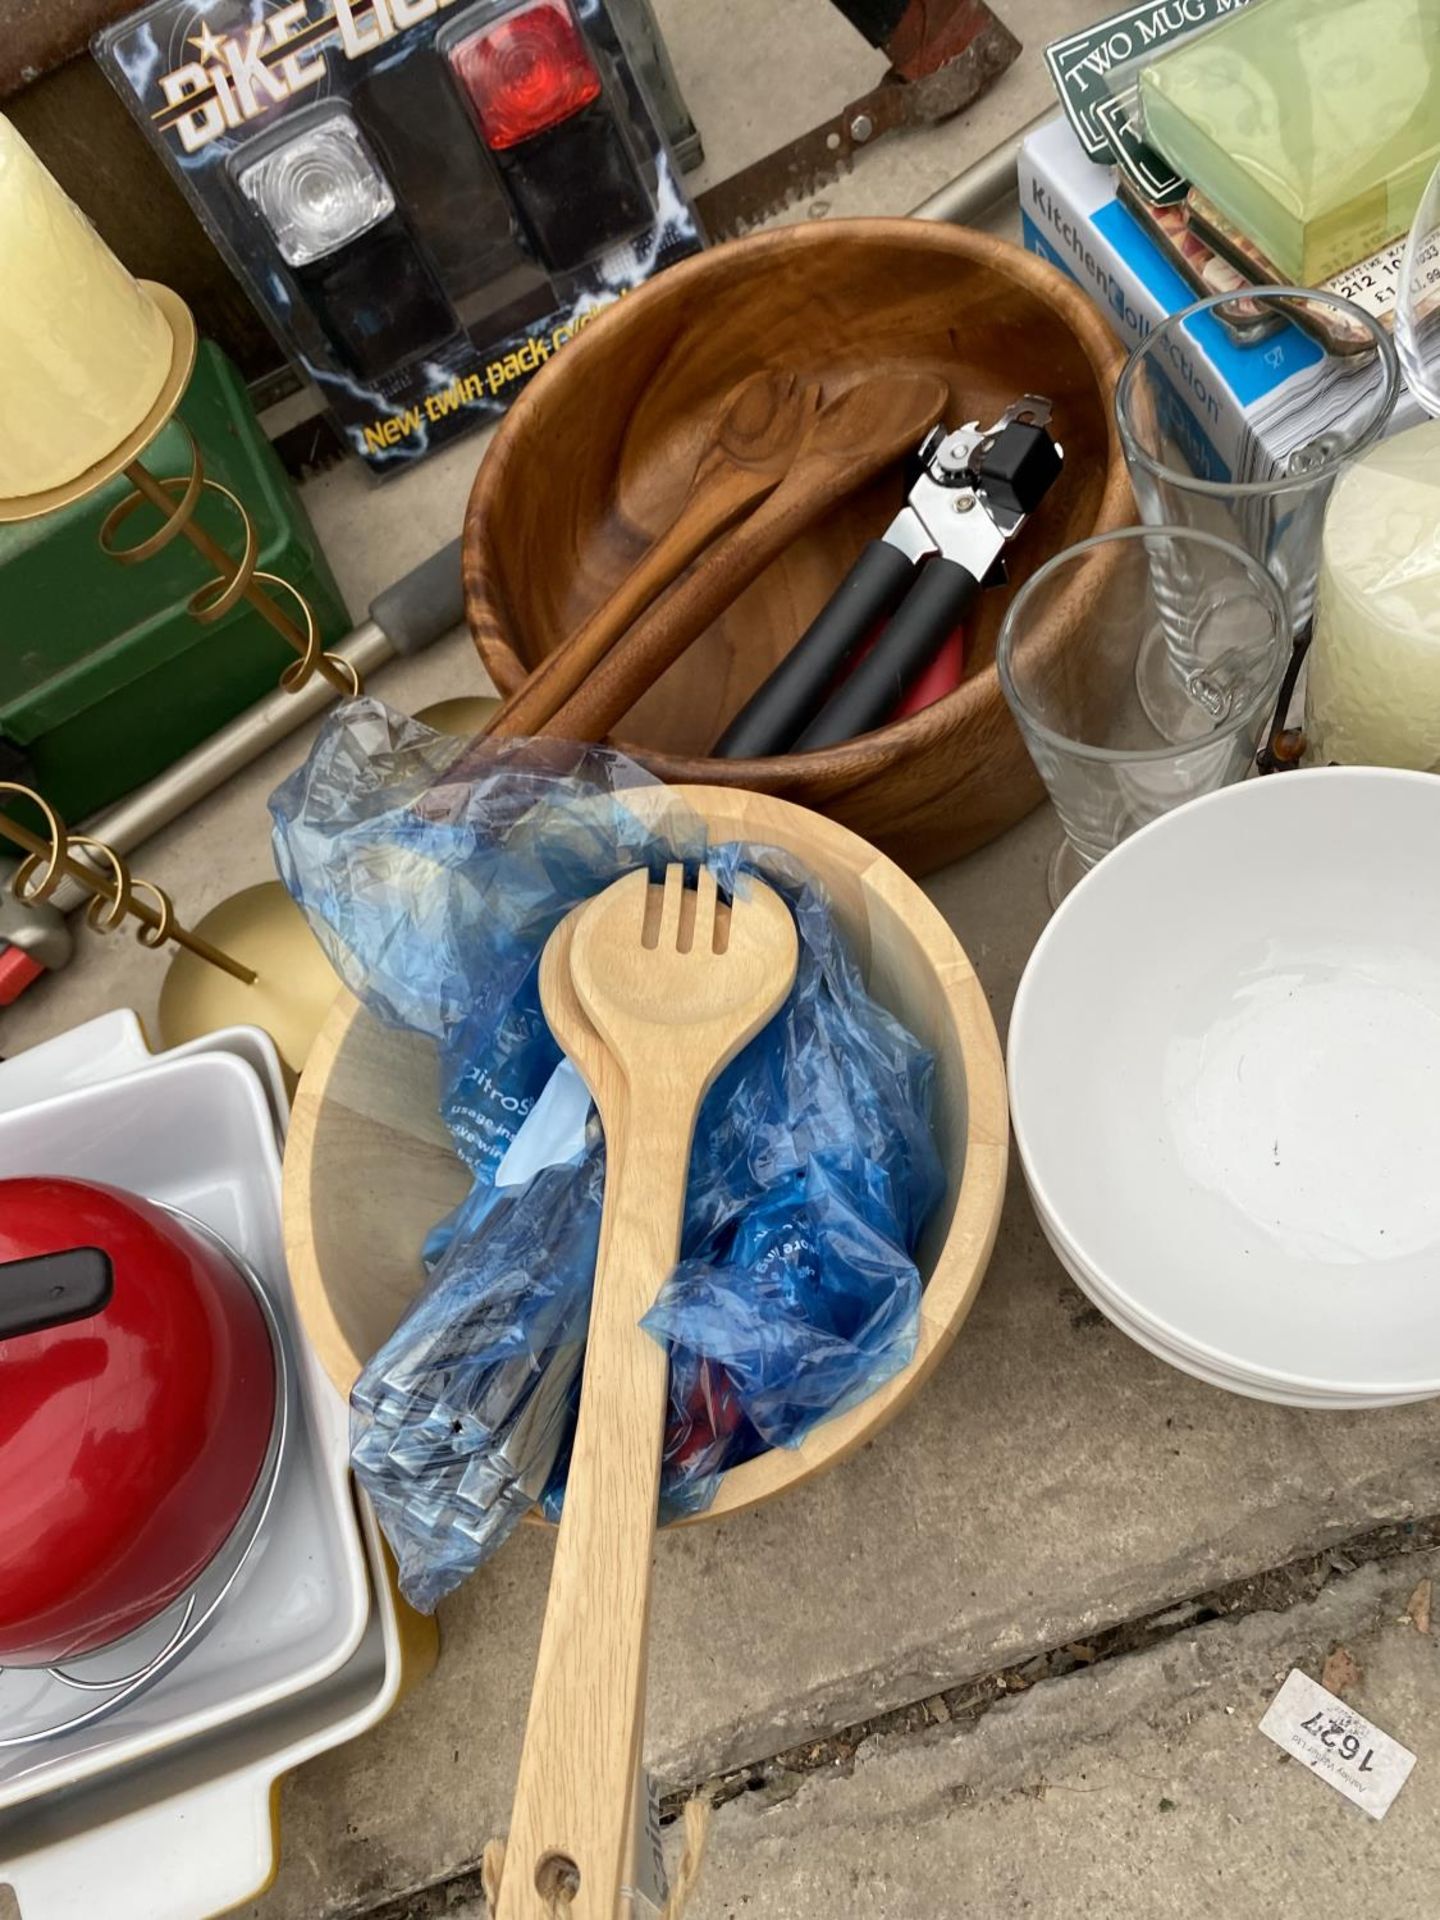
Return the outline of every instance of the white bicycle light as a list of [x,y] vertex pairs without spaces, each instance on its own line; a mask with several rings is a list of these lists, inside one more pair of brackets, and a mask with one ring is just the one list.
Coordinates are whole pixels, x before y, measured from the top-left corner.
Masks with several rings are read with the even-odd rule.
[[337,111],[324,120],[311,124],[238,173],[238,186],[268,226],[285,263],[297,267],[328,257],[384,220],[395,210],[395,195],[358,126],[346,111]]

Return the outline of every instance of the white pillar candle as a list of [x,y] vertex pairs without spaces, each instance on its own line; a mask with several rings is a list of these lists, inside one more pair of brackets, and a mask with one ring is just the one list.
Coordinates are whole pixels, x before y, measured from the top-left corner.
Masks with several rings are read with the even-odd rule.
[[1331,495],[1324,524],[1314,638],[1310,654],[1306,712],[1307,762],[1314,764],[1365,764],[1440,771],[1440,421],[1431,421],[1381,443],[1340,477]]
[[170,364],[171,334],[158,308],[106,246],[10,123],[0,115],[0,498],[16,498],[65,484],[110,453],[145,417],[161,389]]

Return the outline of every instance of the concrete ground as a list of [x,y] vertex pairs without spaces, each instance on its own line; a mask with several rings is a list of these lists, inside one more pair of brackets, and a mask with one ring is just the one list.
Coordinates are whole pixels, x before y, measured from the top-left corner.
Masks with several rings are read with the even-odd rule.
[[[1176,1632],[1144,1650],[1031,1686],[970,1709],[935,1700],[939,1723],[909,1734],[880,1735],[815,1775],[779,1777],[729,1804],[716,1816],[691,1920],[784,1920],[845,1912],[987,1920],[1009,1915],[1062,1916],[1071,1920],[1238,1920],[1307,1920],[1316,1913],[1433,1914],[1434,1834],[1440,1754],[1436,1644],[1404,1611],[1417,1584],[1440,1569],[1440,1556],[1430,1552],[1334,1578],[1314,1601]],[[1351,1653],[1361,1672],[1346,1699],[1418,1755],[1418,1766],[1382,1825],[1351,1805],[1261,1735],[1256,1726],[1282,1678],[1296,1665],[1315,1674],[1336,1647]]]
[[[1430,1408],[1319,1416],[1232,1398],[1171,1371],[1116,1333],[1069,1285],[1042,1240],[1017,1177],[986,1286],[953,1354],[912,1408],[858,1458],[775,1507],[658,1541],[647,1761],[667,1789],[732,1796],[719,1812],[693,1920],[813,1920],[860,1908],[884,1916],[1308,1916],[1365,1912],[1373,1920],[1433,1913],[1440,1689],[1431,1641],[1397,1620],[1440,1535],[1440,1449]],[[280,1879],[245,1920],[424,1920],[473,1912],[481,1846],[505,1827],[549,1572],[548,1537],[526,1529],[441,1610],[443,1653],[436,1675],[377,1732],[286,1782]],[[820,0],[659,1],[681,78],[721,173],[822,119],[873,81],[881,64]],[[1349,1645],[1365,1673],[1355,1701],[1421,1758],[1388,1820],[1375,1826],[1263,1741],[1254,1724],[1289,1664],[1312,1671],[1334,1643]],[[881,145],[802,213],[903,212],[1044,107],[1043,41],[1112,8],[1086,0],[999,0],[1028,52],[985,102],[948,128]],[[312,482],[307,497],[353,608],[457,531],[479,444],[470,442],[381,491],[348,466]],[[1018,973],[1047,915],[1043,872],[1058,829],[1046,812],[927,886],[976,962],[1003,1030]],[[191,917],[270,871],[264,797],[305,751],[302,733],[145,849],[135,870],[169,887]],[[7,1054],[111,1005],[153,1016],[164,965],[127,941],[84,939],[76,965],[0,1018]],[[377,675],[373,690],[406,708],[485,686],[467,639],[457,633],[426,656]]]

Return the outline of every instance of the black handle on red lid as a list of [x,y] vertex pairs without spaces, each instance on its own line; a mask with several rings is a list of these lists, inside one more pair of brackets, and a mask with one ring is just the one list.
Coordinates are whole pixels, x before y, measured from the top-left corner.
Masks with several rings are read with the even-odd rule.
[[0,1341],[43,1331],[96,1315],[108,1304],[113,1292],[113,1266],[107,1255],[98,1248],[78,1248],[0,1263]]

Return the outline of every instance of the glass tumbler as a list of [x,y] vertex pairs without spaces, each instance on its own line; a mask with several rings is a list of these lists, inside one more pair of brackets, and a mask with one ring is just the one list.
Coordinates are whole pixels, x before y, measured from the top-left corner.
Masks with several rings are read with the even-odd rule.
[[[1207,532],[1181,527],[1132,528],[1095,537],[1058,554],[1028,580],[1009,606],[997,646],[997,666],[1003,690],[1067,836],[1051,863],[1049,881],[1052,905],[1119,841],[1175,806],[1239,780],[1251,769],[1291,646],[1290,614],[1276,580],[1251,554]],[[1139,694],[1136,666],[1161,631],[1179,641],[1191,668],[1161,727],[1155,723]]]
[[[1287,599],[1297,672],[1313,616],[1324,508],[1341,468],[1381,438],[1399,392],[1400,367],[1391,337],[1377,320],[1340,295],[1291,287],[1222,294],[1196,302],[1157,326],[1132,353],[1116,385],[1116,417],[1141,520],[1150,525],[1190,527],[1232,542],[1259,560],[1278,581]],[[1162,625],[1136,666],[1141,699],[1161,730],[1185,723],[1185,684],[1195,665],[1185,654],[1182,631]]]
[[1437,166],[1419,203],[1403,255],[1395,302],[1394,337],[1407,385],[1431,418],[1440,417],[1440,166]]

